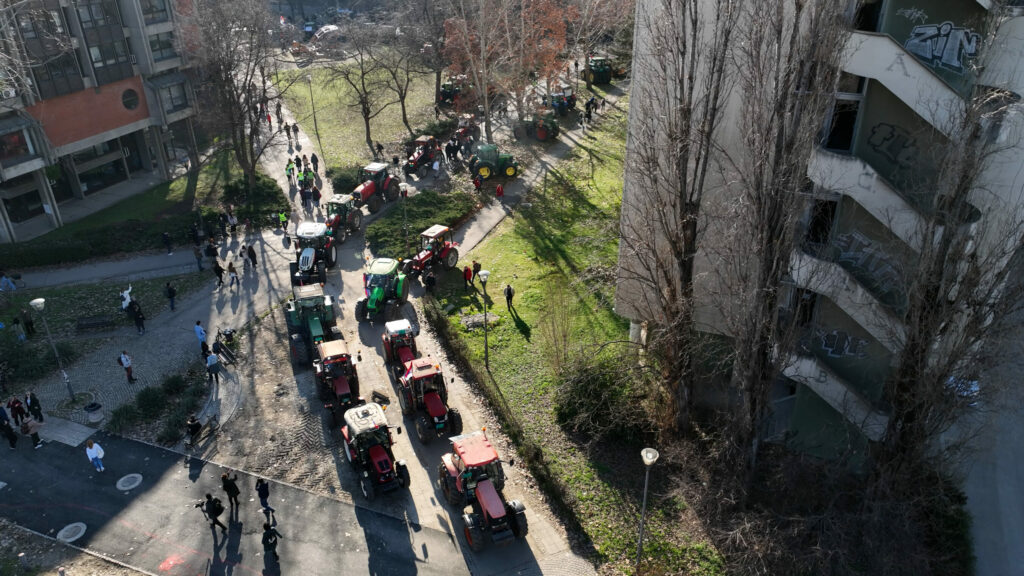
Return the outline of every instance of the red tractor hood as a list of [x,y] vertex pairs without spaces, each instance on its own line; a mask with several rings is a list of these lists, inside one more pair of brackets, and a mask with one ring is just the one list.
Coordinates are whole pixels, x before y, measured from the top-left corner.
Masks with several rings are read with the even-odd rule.
[[504,503],[502,499],[498,494],[491,480],[488,478],[477,483],[476,488],[476,497],[478,501],[488,517],[492,519],[499,519],[504,517],[506,513]]
[[444,417],[448,413],[444,403],[441,399],[438,393],[433,391],[425,394],[424,397],[424,404],[429,415],[433,418],[437,418]]
[[354,194],[358,194],[361,199],[365,200],[374,193],[375,187],[372,181],[367,181],[362,183],[354,190]]
[[406,366],[406,375],[408,375],[410,370],[410,364],[415,358],[413,354],[412,349],[408,346],[402,345],[397,351],[397,356],[399,361],[402,365]]
[[414,258],[416,262],[421,264],[432,256],[432,251],[428,250],[423,250],[417,254]]
[[387,452],[380,444],[373,446],[368,450],[368,455],[371,462],[378,474],[385,474],[391,472],[392,466],[390,458]]
[[336,395],[340,397],[351,394],[351,389],[348,380],[346,376],[339,376],[333,379],[333,388]]

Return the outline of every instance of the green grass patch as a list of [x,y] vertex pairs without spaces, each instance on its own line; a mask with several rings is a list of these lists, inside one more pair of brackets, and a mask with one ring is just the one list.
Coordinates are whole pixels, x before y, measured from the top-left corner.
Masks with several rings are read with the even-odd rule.
[[[491,320],[489,334],[489,370],[484,367],[484,332],[465,329],[459,319],[482,311],[485,300],[482,291],[464,289],[460,271],[454,270],[440,275],[436,304],[424,303],[425,316],[434,325],[439,314],[456,356],[465,357],[484,389],[497,388],[489,397],[514,418],[513,437],[521,451],[538,452],[523,454],[542,487],[569,510],[593,545],[599,558],[621,572],[632,572],[643,473],[637,456],[640,447],[612,431],[605,447],[596,451],[583,446],[591,437],[581,429],[578,443],[572,440],[575,432],[559,423],[573,420],[574,411],[557,411],[564,375],[580,357],[597,356],[601,343],[628,340],[628,323],[613,312],[626,126],[624,99],[619,113],[609,110],[567,159],[548,172],[524,200],[531,207],[518,210],[514,219],[507,219],[459,265],[475,260],[491,272],[486,297]],[[702,542],[692,542],[677,520],[686,507],[676,499],[649,501],[645,556],[664,573],[691,573],[709,576],[724,573],[721,556]],[[612,378],[612,366],[607,358],[596,365],[604,372],[594,381],[580,383],[581,391]],[[506,283],[516,288],[515,311],[506,310],[501,292]],[[622,399],[615,394],[603,398],[612,405]],[[605,410],[600,416],[612,422],[614,414]],[[454,307],[445,318],[443,311],[448,304]],[[631,432],[636,439],[643,431]]]
[[[436,223],[453,226],[462,221],[477,208],[477,200],[473,195],[463,192],[455,192],[443,195],[427,189],[417,195],[401,200],[381,218],[368,225],[366,231],[366,238],[372,252],[376,255],[386,257],[408,257],[418,250],[420,233]],[[408,242],[409,250],[406,249],[406,230],[408,234]]]

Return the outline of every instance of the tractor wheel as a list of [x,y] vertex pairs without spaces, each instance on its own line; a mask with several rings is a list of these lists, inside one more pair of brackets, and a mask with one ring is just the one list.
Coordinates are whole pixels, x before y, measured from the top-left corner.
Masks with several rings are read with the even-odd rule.
[[429,172],[430,168],[428,164],[424,164],[418,167],[416,171],[417,179],[424,179]]
[[487,163],[479,163],[476,168],[476,172],[482,179],[487,180],[493,175],[494,171],[493,166]]
[[433,438],[432,435],[433,433],[431,424],[427,421],[426,416],[421,415],[416,420],[415,425],[417,437],[422,444],[426,445],[430,443]]
[[357,232],[361,229],[362,219],[362,212],[359,210],[355,210],[352,215],[350,225],[351,223],[350,230],[353,232]]
[[332,242],[331,246],[326,249],[325,254],[325,262],[327,268],[332,268],[336,265],[337,261],[337,246]]
[[402,271],[407,277],[412,275],[414,271],[414,260],[406,260],[402,267]]
[[409,283],[406,277],[403,276],[399,278],[400,282],[397,290],[396,297],[400,306],[404,304],[408,301],[409,289]]
[[339,340],[343,340],[343,333],[340,327],[334,325],[330,327],[328,333],[331,341]]
[[388,187],[385,191],[385,197],[386,201],[391,202],[396,200],[399,196],[399,186],[397,180],[391,180]]
[[401,304],[393,300],[388,302],[385,306],[385,318],[388,322],[396,320],[401,319]]
[[299,276],[299,269],[298,262],[290,262],[289,267],[290,281],[292,286],[300,285]]
[[512,500],[505,504],[506,513],[509,517],[511,528],[514,534],[517,538],[522,539],[526,537],[528,533],[528,524],[525,507],[523,504],[516,500]]
[[456,508],[464,506],[463,496],[457,488],[455,478],[448,473],[447,468],[443,462],[439,466],[439,477],[441,484],[442,491],[448,504]]
[[366,299],[362,299],[357,301],[355,309],[355,314],[357,322],[364,322],[368,320],[368,313]]
[[526,131],[522,126],[518,126],[513,129],[514,138],[518,141],[523,140],[527,135]]
[[371,214],[375,214],[381,209],[382,205],[382,200],[380,196],[376,194],[370,198],[367,203],[368,208]]
[[459,256],[458,250],[452,246],[444,258],[444,266],[448,269],[454,269],[458,262]]
[[345,452],[346,458],[351,467],[354,469],[356,468],[356,462],[353,456],[351,447],[347,444],[344,444],[343,448]]
[[310,352],[309,347],[302,335],[294,333],[291,337],[290,348],[292,365],[297,366],[307,366],[310,362]]
[[471,550],[475,552],[482,551],[485,545],[483,531],[481,525],[480,516],[476,514],[463,514],[464,530],[464,536]]
[[402,389],[398,395],[400,407],[403,415],[408,415],[412,413],[414,408],[410,389]]
[[337,231],[334,233],[334,237],[337,244],[340,244],[344,242],[348,235],[348,231],[344,225],[338,227]]
[[408,489],[410,486],[411,477],[407,466],[402,462],[397,462],[396,465],[396,472],[399,483],[402,487]]
[[558,137],[560,133],[560,129],[558,125],[556,124],[553,128],[551,132],[551,138],[553,139]]
[[460,412],[455,408],[449,408],[448,419],[448,436],[457,436],[461,434],[463,430],[463,421]]
[[514,165],[508,165],[505,169],[504,171],[506,176],[509,177],[515,177],[518,171],[517,167]]
[[366,501],[373,501],[376,495],[376,487],[372,479],[368,476],[360,476],[360,488]]

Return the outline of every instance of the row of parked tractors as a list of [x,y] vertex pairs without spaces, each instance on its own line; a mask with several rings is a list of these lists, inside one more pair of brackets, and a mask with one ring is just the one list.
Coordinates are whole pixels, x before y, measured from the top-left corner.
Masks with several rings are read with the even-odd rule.
[[[419,253],[408,259],[376,258],[367,263],[363,276],[364,295],[354,305],[358,322],[383,320],[382,350],[402,414],[412,421],[418,440],[425,445],[440,437],[449,439],[451,449],[438,464],[436,480],[447,502],[462,512],[464,538],[471,549],[481,550],[487,542],[506,543],[527,536],[528,526],[523,503],[505,498],[502,491],[506,480],[499,455],[482,431],[464,434],[461,413],[449,404],[448,385],[439,362],[419,354],[414,327],[400,312],[408,298],[410,283],[432,266],[455,268],[459,259],[458,247],[448,226],[434,225],[422,233]],[[371,163],[362,170],[362,182],[350,196],[336,196],[326,204],[326,222],[300,222],[295,237],[296,260],[290,264],[293,295],[285,308],[292,362],[299,368],[312,367],[318,392],[333,429],[340,429],[346,458],[356,473],[362,495],[370,501],[379,494],[409,487],[410,475],[407,461],[396,459],[392,447],[402,427],[389,425],[379,391],[368,404],[361,396],[358,354],[353,356],[339,328],[334,299],[323,291],[327,270],[337,264],[337,246],[362,225],[362,205],[374,212],[400,195],[399,182],[384,163]]]

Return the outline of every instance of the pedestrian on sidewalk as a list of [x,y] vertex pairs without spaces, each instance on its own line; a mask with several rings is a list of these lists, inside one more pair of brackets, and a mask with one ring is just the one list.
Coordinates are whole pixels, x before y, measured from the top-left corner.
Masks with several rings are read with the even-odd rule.
[[220,365],[218,356],[211,352],[206,359],[206,365],[208,374],[209,382],[219,384]]
[[475,282],[481,270],[481,266],[480,263],[473,259],[472,264],[472,270],[473,272],[472,277],[472,281]]
[[294,175],[295,167],[293,163],[290,158],[289,159],[286,165],[286,177],[289,185],[292,185],[294,182]]
[[424,284],[426,293],[432,294],[434,290],[436,283],[436,277],[432,269],[429,269],[424,279]]
[[318,171],[319,159],[316,153],[312,153],[310,157],[310,159],[312,166],[313,172],[318,174]]
[[41,448],[43,444],[38,434],[39,429],[43,424],[31,417],[27,417],[21,425],[20,430],[22,434],[31,438],[34,448],[37,449]]
[[513,300],[515,293],[514,289],[510,284],[506,284],[504,290],[504,295],[506,300],[507,308],[511,313],[513,307]]
[[0,432],[8,441],[10,449],[12,450],[16,449],[16,445],[18,440],[18,436],[14,431],[10,423],[9,417],[6,411],[0,406]]
[[311,208],[311,201],[312,191],[304,187],[303,188],[300,193],[301,204],[304,211],[309,212]]
[[320,210],[320,203],[322,196],[320,189],[314,184],[311,189],[311,196],[313,208],[318,211]]
[[198,246],[200,244],[199,229],[197,224],[193,222],[190,227],[190,236],[194,245]]
[[222,529],[222,533],[226,534],[228,529],[219,519],[220,515],[225,511],[222,503],[218,498],[214,498],[212,494],[206,493],[205,500],[196,504],[195,507],[203,511],[206,517],[210,522],[211,530],[218,526]]
[[472,182],[474,186],[476,192],[480,192],[482,188],[483,181],[481,177],[478,175],[473,178]]
[[105,471],[102,460],[104,458],[105,454],[101,446],[90,438],[86,443],[86,453],[89,460],[94,466],[97,471],[101,472]]
[[124,368],[129,383],[133,383],[137,381],[133,376],[132,359],[125,349],[121,354],[118,358],[118,364]]
[[35,332],[34,325],[34,321],[31,315],[26,308],[22,308],[20,312],[21,323],[26,332],[27,337],[30,338],[34,336]]
[[302,167],[303,171],[307,170],[309,166],[309,160],[307,156],[306,155],[302,155]]
[[239,502],[238,497],[240,493],[240,490],[237,484],[237,474],[232,478],[226,472],[221,475],[222,483],[222,487],[228,498],[230,507],[239,507]]
[[247,254],[250,261],[254,269],[257,264],[257,260],[256,251],[251,243],[247,248]]
[[162,240],[167,252],[167,256],[173,255],[172,248],[172,243],[170,235],[168,232],[163,232],[162,236]]
[[44,422],[43,412],[38,398],[34,392],[34,390],[30,390],[25,397],[25,406],[34,419],[41,423]]
[[384,148],[380,142],[378,141],[375,148],[376,152],[376,156],[381,160],[385,159],[384,158]]
[[282,115],[282,105],[280,100],[278,99],[275,104],[275,113],[279,120],[278,121],[279,124],[283,124],[282,119],[281,121]]
[[279,224],[282,230],[283,229],[287,235],[288,215],[286,211],[281,211],[278,216]]
[[283,537],[268,521],[263,524],[264,533],[263,531],[262,542],[265,555],[269,556],[272,555],[275,561],[279,561],[279,556],[276,551],[278,540]]
[[260,504],[263,509],[265,514],[269,514],[275,511],[269,504],[270,487],[268,482],[262,478],[258,478],[256,481],[255,486],[256,491],[259,498]]
[[247,256],[246,247],[243,243],[239,248],[238,257],[242,260],[243,264],[243,272],[247,273],[249,268],[250,263]]
[[297,139],[299,131],[299,128],[297,123],[293,123],[292,128],[293,134],[297,141]]
[[145,332],[145,326],[144,324],[145,316],[140,306],[136,300],[132,300],[128,310],[131,314],[139,335],[143,335]]
[[224,285],[223,276],[225,271],[218,260],[214,260],[213,271],[217,279],[217,287],[221,287]]
[[10,412],[11,417],[15,426],[20,426],[27,413],[26,412],[23,404],[16,396],[12,396],[7,403],[7,408]]
[[304,191],[305,187],[305,173],[300,169],[299,169],[296,176],[297,182],[297,187],[301,190],[299,191]]
[[202,265],[203,257],[199,244],[198,243],[193,246],[193,254],[197,263],[198,271],[200,272],[204,270]]
[[211,354],[211,349],[209,345],[206,341],[203,341],[201,345],[201,359],[205,362],[206,358]]
[[268,127],[272,129],[273,125],[272,121],[272,117],[269,111],[268,111],[266,115],[266,118],[268,122]]
[[165,295],[169,301],[169,306],[171,311],[175,311],[175,304],[176,290],[174,286],[168,281],[165,286]]
[[440,107],[436,105],[434,106],[435,120],[439,120],[441,113]]
[[499,183],[496,187],[495,192],[496,197],[499,202],[503,202],[504,190],[502,185],[500,184]]
[[464,288],[466,292],[473,284],[473,273],[470,267],[466,266],[463,271],[464,283]]
[[240,284],[237,271],[232,261],[228,263],[229,288]]
[[194,332],[201,346],[206,342],[207,338],[207,334],[205,330],[202,326],[200,320],[197,320],[194,327]]

